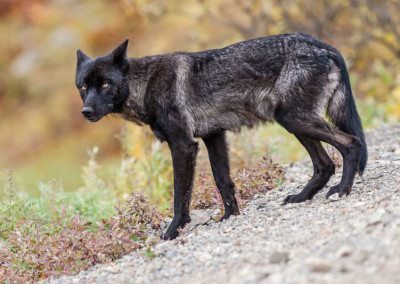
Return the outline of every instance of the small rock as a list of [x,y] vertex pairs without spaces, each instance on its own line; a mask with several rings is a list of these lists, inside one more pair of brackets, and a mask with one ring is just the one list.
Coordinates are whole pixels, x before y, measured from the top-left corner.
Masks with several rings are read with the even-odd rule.
[[335,202],[340,200],[339,194],[337,193],[334,194],[330,196],[329,196],[328,200],[332,202]]
[[325,273],[330,272],[332,268],[331,263],[325,260],[321,259],[313,259],[308,262],[308,264],[312,272],[319,273]]
[[379,224],[382,223],[383,219],[384,214],[385,216],[385,211],[386,210],[382,209],[374,213],[368,220],[368,226],[374,226]]
[[352,252],[352,248],[349,246],[346,245],[342,246],[338,249],[336,253],[337,257],[341,258],[350,256]]
[[228,227],[223,230],[225,233],[228,233],[232,231],[234,229],[232,227]]
[[186,226],[191,228],[198,225],[203,224],[211,220],[212,214],[213,213],[208,210],[192,210],[190,214],[191,222]]
[[347,265],[343,264],[340,266],[340,267],[339,271],[343,273],[348,273],[350,270]]
[[217,218],[221,217],[221,210],[219,209],[214,209],[216,210],[212,211],[212,218]]
[[286,252],[281,252],[275,251],[270,257],[270,263],[274,264],[287,263],[289,260],[289,254]]
[[363,251],[362,251],[358,253],[354,256],[354,262],[358,264],[362,264],[366,261],[368,260],[369,256],[367,252]]

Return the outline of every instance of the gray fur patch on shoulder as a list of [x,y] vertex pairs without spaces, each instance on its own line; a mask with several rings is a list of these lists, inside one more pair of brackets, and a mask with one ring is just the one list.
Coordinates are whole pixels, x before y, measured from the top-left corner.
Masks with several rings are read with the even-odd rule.
[[187,125],[189,128],[192,135],[194,134],[194,120],[188,109],[187,97],[189,88],[188,85],[188,79],[190,68],[190,58],[184,55],[177,55],[176,58],[176,70],[175,68],[176,76],[175,86],[176,98],[176,104],[179,110],[181,111],[182,115],[186,121]]

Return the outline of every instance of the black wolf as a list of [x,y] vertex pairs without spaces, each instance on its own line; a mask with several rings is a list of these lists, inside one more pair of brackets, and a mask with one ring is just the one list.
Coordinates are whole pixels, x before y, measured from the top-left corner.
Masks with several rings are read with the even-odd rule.
[[[307,34],[295,33],[265,37],[241,42],[223,48],[192,53],[182,52],[138,58],[126,58],[128,39],[107,55],[92,59],[78,49],[77,56],[76,84],[83,102],[82,112],[86,119],[95,122],[110,113],[115,113],[132,122],[149,125],[157,139],[168,142],[172,155],[174,174],[174,218],[163,238],[172,239],[178,235],[178,229],[190,221],[189,209],[198,144],[194,138],[202,138],[207,148],[214,178],[224,203],[225,213],[222,220],[240,213],[234,193],[234,184],[230,176],[229,158],[225,135],[226,131],[239,131],[243,127],[253,127],[260,123],[276,121],[297,138],[310,155],[314,169],[313,177],[300,193],[287,196],[283,203],[294,203],[312,199],[315,194],[325,186],[336,168],[320,142],[332,144],[343,156],[343,175],[340,183],[330,188],[326,196],[337,193],[341,196],[349,194],[357,171],[362,175],[367,161],[367,149],[361,124],[352,93],[348,73],[343,58],[335,48]],[[323,117],[325,111],[333,125],[326,122]]]

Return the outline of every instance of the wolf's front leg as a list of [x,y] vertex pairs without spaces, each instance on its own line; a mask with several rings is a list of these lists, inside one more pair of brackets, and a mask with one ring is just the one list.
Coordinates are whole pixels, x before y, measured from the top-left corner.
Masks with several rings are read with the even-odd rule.
[[191,198],[196,160],[198,149],[198,143],[194,141],[181,141],[171,140],[169,144],[171,151],[173,163],[174,179],[174,216],[172,222],[166,232],[162,237],[163,239],[168,240],[175,239],[178,235],[178,228],[183,228],[186,224],[190,222],[189,210]]
[[218,189],[222,197],[225,209],[225,213],[220,220],[228,219],[232,215],[239,215],[239,207],[235,195],[234,189],[235,185],[230,176],[229,156],[227,143],[226,142],[225,132],[218,132],[203,139],[207,148],[208,152],[213,175]]

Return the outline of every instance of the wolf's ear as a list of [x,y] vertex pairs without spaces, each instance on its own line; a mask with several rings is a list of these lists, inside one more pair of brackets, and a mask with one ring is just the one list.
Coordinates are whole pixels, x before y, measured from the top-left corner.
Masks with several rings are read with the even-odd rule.
[[87,61],[90,60],[90,57],[85,54],[79,49],[77,51],[77,64],[78,66]]
[[117,63],[121,63],[122,62],[126,59],[127,55],[127,50],[129,39],[124,39],[126,40],[122,43],[111,52],[111,57],[112,55],[113,62]]

